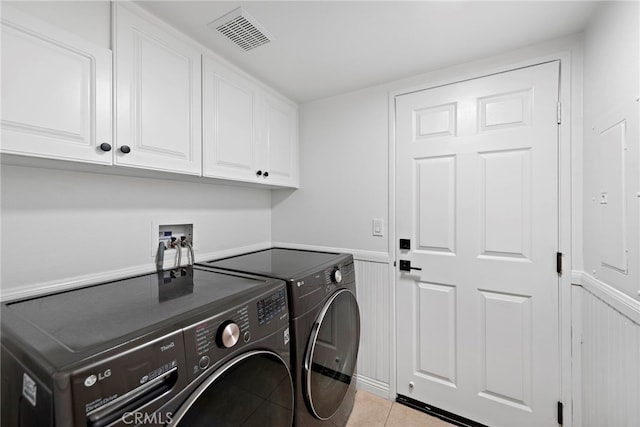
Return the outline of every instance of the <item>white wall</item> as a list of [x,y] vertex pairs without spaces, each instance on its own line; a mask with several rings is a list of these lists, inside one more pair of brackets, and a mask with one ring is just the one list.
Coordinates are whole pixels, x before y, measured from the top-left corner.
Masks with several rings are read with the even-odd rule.
[[[573,363],[577,372],[575,385],[576,407],[574,413],[577,424],[587,426],[634,426],[640,423],[640,308],[640,274],[640,218],[637,211],[640,200],[631,192],[639,190],[640,176],[638,165],[640,159],[637,99],[640,95],[640,2],[605,2],[596,13],[585,34],[584,41],[584,270],[582,276],[582,288],[576,288],[574,310],[580,323],[576,324]],[[624,274],[602,265],[601,251],[603,244],[603,234],[609,224],[601,223],[599,198],[602,187],[600,181],[601,174],[621,172],[603,169],[598,134],[592,129],[604,121],[617,120],[614,116],[634,111],[627,118],[627,175],[626,183],[631,194],[627,196],[628,220],[626,234],[629,251],[628,273]]]
[[273,197],[273,234],[276,241],[372,251],[387,252],[387,238],[372,236],[372,218],[387,218],[388,208],[388,121],[387,94],[385,90],[373,90],[357,92],[315,103],[303,105],[300,109],[300,189],[294,192],[287,190],[275,191]]
[[[636,2],[606,2],[597,12],[585,35],[584,112],[584,168],[585,172],[584,189],[584,247],[585,273],[611,286],[640,301],[640,227],[638,212],[639,198],[634,195],[639,191],[640,177],[638,172],[639,152],[638,115],[637,99],[640,95],[640,4]],[[616,120],[615,116],[635,104],[635,110],[629,119],[635,120],[635,132],[627,135],[626,167],[627,173],[626,183],[628,192],[625,196],[627,207],[627,225],[626,234],[629,253],[629,271],[625,275],[601,264],[602,233],[606,233],[608,224],[601,223],[600,194],[604,187],[601,182],[601,175],[609,173],[619,173],[619,170],[606,170],[601,161],[598,132],[592,129],[607,121]],[[634,127],[627,123],[628,133]]]
[[259,246],[264,247],[270,243],[271,197],[269,190],[169,180],[3,165],[1,171],[2,213],[1,226],[2,264],[1,290],[3,299],[42,287],[96,281],[96,278],[108,278],[154,270],[152,251],[157,246],[153,224],[158,221],[194,223],[194,240],[198,248],[195,259],[237,248]]

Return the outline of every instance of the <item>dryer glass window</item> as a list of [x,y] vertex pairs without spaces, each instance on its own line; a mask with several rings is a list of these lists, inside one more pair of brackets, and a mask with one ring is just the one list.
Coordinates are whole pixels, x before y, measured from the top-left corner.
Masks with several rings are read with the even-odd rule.
[[347,290],[341,290],[334,294],[320,314],[314,327],[308,344],[305,362],[306,397],[314,415],[322,420],[327,419],[334,415],[339,408],[352,381],[356,366],[356,361],[359,344],[360,326],[360,320],[357,302],[353,294]]
[[212,375],[214,380],[208,384],[205,380],[204,387],[197,390],[185,406],[190,404],[184,413],[182,409],[177,414],[179,426],[192,427],[283,426],[291,426],[293,416],[293,385],[290,373],[284,361],[272,353],[259,351],[247,356],[243,354]]

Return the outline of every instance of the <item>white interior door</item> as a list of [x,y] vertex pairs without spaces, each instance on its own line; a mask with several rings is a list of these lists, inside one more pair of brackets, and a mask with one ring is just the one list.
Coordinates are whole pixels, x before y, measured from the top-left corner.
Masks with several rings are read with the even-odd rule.
[[397,250],[396,260],[406,260],[421,270],[397,271],[397,393],[481,423],[496,426],[555,426],[560,389],[559,372],[558,292],[559,280],[556,270],[556,255],[558,248],[558,129],[557,116],[559,65],[556,61],[403,95],[396,98],[397,145],[396,150],[396,237],[410,240],[410,250]]

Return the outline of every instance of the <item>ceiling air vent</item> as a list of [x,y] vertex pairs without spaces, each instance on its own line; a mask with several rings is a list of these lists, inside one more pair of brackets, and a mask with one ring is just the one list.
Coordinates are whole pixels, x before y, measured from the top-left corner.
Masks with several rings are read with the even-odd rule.
[[208,24],[209,27],[215,29],[242,49],[247,51],[267,43],[274,39],[272,35],[267,31],[250,15],[243,8],[239,7],[220,18]]

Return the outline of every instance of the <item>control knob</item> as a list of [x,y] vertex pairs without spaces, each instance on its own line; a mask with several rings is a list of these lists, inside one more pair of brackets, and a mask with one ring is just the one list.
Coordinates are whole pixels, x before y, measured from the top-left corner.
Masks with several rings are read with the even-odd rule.
[[233,347],[238,342],[240,335],[240,328],[235,322],[231,321],[227,321],[222,323],[218,330],[217,335],[217,343],[220,347],[229,348]]
[[336,268],[331,274],[331,280],[336,283],[341,283],[343,279],[342,274],[339,268]]

